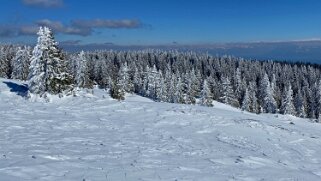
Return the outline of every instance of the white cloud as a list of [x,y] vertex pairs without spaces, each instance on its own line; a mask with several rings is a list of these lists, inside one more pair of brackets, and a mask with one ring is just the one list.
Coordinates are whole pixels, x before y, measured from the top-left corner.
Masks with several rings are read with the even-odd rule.
[[63,5],[63,0],[22,0],[23,3],[28,6],[42,7],[47,8],[53,8],[62,7]]

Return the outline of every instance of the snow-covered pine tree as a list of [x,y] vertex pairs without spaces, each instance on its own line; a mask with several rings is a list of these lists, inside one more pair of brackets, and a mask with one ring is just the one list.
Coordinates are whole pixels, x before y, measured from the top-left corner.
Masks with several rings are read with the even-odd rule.
[[166,92],[163,94],[163,98],[165,99],[162,99],[166,102],[173,102],[173,96],[175,91],[173,90],[174,88],[174,78],[171,78],[174,76],[171,74],[171,70],[166,70],[164,80]]
[[154,100],[159,101],[164,101],[162,100],[166,97],[165,95],[167,94],[166,90],[166,86],[164,81],[162,73],[159,71],[157,78],[158,82],[157,80],[156,87],[156,99]]
[[209,88],[211,91],[212,92],[212,96],[213,100],[218,100],[219,98],[219,92],[220,92],[219,88],[218,83],[213,75],[209,76],[207,79]]
[[290,83],[289,85],[284,91],[283,97],[282,100],[281,109],[281,113],[285,114],[294,115],[295,115],[295,109],[293,103],[293,91]]
[[134,90],[135,93],[140,93],[140,92],[142,89],[143,88],[142,85],[141,73],[137,67],[135,67],[134,72],[133,78]]
[[40,27],[40,29],[37,34],[38,36],[38,42],[36,46],[35,46],[33,50],[31,60],[30,58],[31,63],[30,65],[28,78],[29,82],[28,83],[29,91],[36,94],[40,94],[42,96],[47,90],[47,72],[46,68],[47,64],[46,60],[47,61],[45,56],[47,56],[45,52],[48,48],[47,41],[44,34],[43,27]]
[[125,89],[124,91],[123,86],[120,85],[119,82],[120,81],[118,77],[113,82],[111,85],[110,91],[110,95],[112,98],[121,101],[119,100],[124,100],[125,98]]
[[276,107],[281,107],[282,95],[281,91],[278,85],[277,86],[277,82],[275,74],[273,74],[271,82],[271,87],[274,99],[276,103]]
[[91,81],[89,76],[90,76],[87,64],[86,56],[84,51],[81,51],[76,58],[76,74],[75,78],[76,86],[80,88],[86,88],[90,89],[93,88],[93,82]]
[[268,113],[276,113],[276,103],[273,96],[273,93],[268,76],[265,72],[263,79],[261,81],[261,105],[263,109],[263,112]]
[[174,103],[177,103],[184,104],[185,102],[183,90],[183,86],[182,81],[180,76],[179,78],[178,76],[177,81],[175,88],[174,99]]
[[200,77],[199,73],[197,74],[196,74],[194,69],[192,69],[192,71],[190,73],[190,82],[188,83],[190,87],[190,93],[189,93],[191,97],[197,98],[199,95],[201,90],[200,87],[201,87],[200,84]]
[[318,122],[321,122],[321,79],[318,83],[316,90],[316,117],[318,120]]
[[163,76],[161,71],[158,71],[157,75],[156,73],[155,86],[155,93],[156,99],[157,101],[161,101],[167,93],[166,88],[164,81]]
[[33,93],[42,95],[47,92],[53,94],[59,94],[67,90],[71,91],[72,87],[72,76],[68,73],[66,61],[64,59],[64,55],[58,47],[58,43],[54,39],[53,33],[51,31],[48,27],[40,27],[38,34],[38,42],[33,51],[31,59],[31,63],[28,77],[29,81],[28,86],[31,93]]
[[251,101],[249,93],[249,91],[246,87],[245,93],[243,97],[243,99],[241,109],[247,111],[251,111],[250,109],[251,105]]
[[0,47],[0,77],[9,78],[11,78],[12,70],[12,66],[11,64],[12,60],[15,56],[17,49],[17,47],[12,45],[4,45]]
[[168,86],[169,86],[168,89],[168,100],[170,103],[174,103],[176,98],[175,97],[177,86],[176,87],[177,83],[176,74],[172,74],[172,77],[171,75],[170,80]]
[[259,113],[260,110],[259,107],[257,95],[256,93],[257,87],[255,82],[250,82],[249,85],[249,89],[248,89],[250,100],[250,111],[255,113]]
[[126,61],[125,63],[121,65],[119,72],[119,83],[121,87],[122,85],[122,89],[126,91],[124,92],[132,92],[134,88],[134,86],[131,79],[130,80],[129,69]]
[[241,72],[239,68],[237,68],[235,72],[234,84],[235,90],[234,88],[235,92],[235,96],[239,103],[241,103],[242,102],[245,90],[244,91],[245,87],[243,84],[242,79]]
[[26,46],[22,47],[19,47],[13,60],[12,67],[13,68],[11,78],[21,80],[27,80],[29,72],[30,60],[31,55],[30,52],[30,47]]
[[120,75],[120,71],[119,71],[113,75],[111,83],[110,92],[109,90],[110,95],[112,98],[121,101],[119,100],[124,100],[125,98],[125,93],[126,93],[121,79],[122,79]]
[[201,94],[200,101],[200,105],[205,106],[212,107],[213,105],[213,103],[212,94],[210,90],[206,79],[205,79],[203,83]]
[[296,112],[296,116],[303,118],[307,117],[306,116],[305,108],[304,104],[304,100],[301,92],[300,89],[299,89],[295,97],[294,102]]
[[222,80],[222,86],[223,90],[222,91],[222,95],[220,99],[222,102],[233,106],[235,107],[239,107],[239,105],[238,101],[235,97],[233,89],[231,83],[229,79],[229,77],[223,77]]
[[149,67],[147,74],[147,96],[153,99],[157,99],[157,89],[160,87],[159,83],[160,79],[159,71],[157,69],[155,64],[151,70]]

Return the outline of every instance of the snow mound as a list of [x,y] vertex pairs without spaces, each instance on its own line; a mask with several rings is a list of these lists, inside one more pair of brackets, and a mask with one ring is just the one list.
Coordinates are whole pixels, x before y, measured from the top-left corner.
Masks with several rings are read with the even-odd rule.
[[50,103],[26,99],[26,88],[22,82],[4,79],[0,79],[0,180],[130,180],[285,180],[321,180],[321,125],[304,119],[287,116],[265,114],[259,115],[244,112],[216,102],[213,108],[165,103],[156,103],[148,99],[130,94],[126,95],[126,100],[121,102],[111,99],[104,90],[94,89],[93,91],[83,90],[78,91],[76,96],[71,96],[59,98],[52,95]]

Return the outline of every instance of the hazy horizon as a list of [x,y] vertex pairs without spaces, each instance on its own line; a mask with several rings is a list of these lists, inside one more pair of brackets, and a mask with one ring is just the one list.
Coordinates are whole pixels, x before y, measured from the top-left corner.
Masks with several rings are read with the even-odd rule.
[[263,59],[304,61],[316,63],[320,63],[321,37],[321,22],[320,1],[314,0],[307,2],[296,0],[272,0],[268,1],[258,0],[234,0],[222,1],[218,0],[212,1],[208,0],[174,1],[155,1],[139,0],[134,2],[127,0],[112,1],[58,0],[13,0],[4,2],[0,9],[0,43],[27,44],[32,45],[36,44],[36,33],[40,26],[46,26],[52,29],[58,42],[68,51],[103,49],[109,49],[134,50],[148,48],[175,49],[193,51],[208,52],[214,55],[226,54],[253,59]]

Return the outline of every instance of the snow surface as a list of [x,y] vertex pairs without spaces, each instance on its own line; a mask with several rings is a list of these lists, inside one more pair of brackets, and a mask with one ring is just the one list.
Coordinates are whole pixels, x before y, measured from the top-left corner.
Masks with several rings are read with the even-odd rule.
[[66,97],[61,99],[51,96],[51,102],[47,103],[33,97],[32,101],[25,99],[26,90],[20,82],[0,78],[0,180],[8,181],[15,180],[76,180],[80,181],[103,180],[199,180],[321,180],[321,124],[311,122],[305,119],[301,119],[290,116],[274,115],[259,115],[243,112],[237,109],[215,102],[213,108],[197,106],[162,103],[156,103],[148,99],[133,95],[127,95],[126,100],[122,102],[114,101],[102,90],[95,89],[93,95],[82,90],[77,97]]

